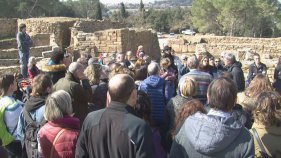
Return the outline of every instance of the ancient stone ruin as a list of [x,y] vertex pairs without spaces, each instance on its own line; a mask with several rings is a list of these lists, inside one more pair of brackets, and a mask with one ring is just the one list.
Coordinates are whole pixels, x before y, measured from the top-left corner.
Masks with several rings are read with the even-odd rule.
[[101,21],[75,18],[55,17],[49,18],[12,19],[0,19],[0,74],[9,73],[14,73],[19,71],[18,55],[16,39],[15,39],[19,24],[24,22],[27,26],[27,31],[33,41],[33,45],[30,51],[30,56],[35,56],[39,60],[49,57],[51,50],[55,48],[64,50],[65,49],[70,53],[75,53],[79,55],[80,52],[86,50],[90,50],[92,54],[96,56],[100,53],[105,53],[119,52],[124,53],[129,50],[135,52],[138,45],[143,45],[145,50],[152,58],[156,59],[160,57],[160,50],[156,32],[149,30],[142,30],[125,28],[124,24],[117,22],[113,22],[106,20]]
[[196,45],[199,44],[199,49],[203,49],[203,50],[208,52],[217,57],[219,57],[221,52],[225,51],[226,52],[231,52],[236,55],[236,59],[243,63],[243,70],[245,74],[245,78],[247,76],[249,64],[253,63],[253,52],[259,53],[261,57],[261,61],[268,66],[268,74],[270,79],[272,79],[273,72],[278,60],[279,56],[281,56],[281,38],[259,38],[237,37],[215,36],[205,36],[199,35],[197,36],[182,36],[175,39],[169,41],[169,44],[172,48],[177,54],[187,54],[188,56],[194,53],[196,48]]

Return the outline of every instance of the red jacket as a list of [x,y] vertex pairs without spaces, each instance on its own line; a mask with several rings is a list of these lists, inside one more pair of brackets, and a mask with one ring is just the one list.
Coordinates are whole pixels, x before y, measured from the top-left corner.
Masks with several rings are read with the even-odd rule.
[[59,137],[56,142],[54,148],[53,157],[51,158],[74,158],[75,156],[75,151],[76,143],[78,138],[80,126],[80,122],[78,118],[76,118],[67,116],[65,117],[51,122],[51,121],[44,125],[40,130],[38,134],[38,137],[42,152],[43,156],[46,158],[50,158],[51,151],[53,144],[54,139],[57,135],[63,128],[66,129]]

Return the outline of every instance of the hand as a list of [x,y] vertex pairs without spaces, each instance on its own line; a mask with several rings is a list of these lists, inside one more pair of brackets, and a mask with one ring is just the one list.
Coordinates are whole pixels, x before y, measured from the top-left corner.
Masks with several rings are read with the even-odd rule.
[[78,72],[77,75],[77,77],[80,81],[81,80],[87,79],[87,78],[83,72],[82,70],[82,72]]

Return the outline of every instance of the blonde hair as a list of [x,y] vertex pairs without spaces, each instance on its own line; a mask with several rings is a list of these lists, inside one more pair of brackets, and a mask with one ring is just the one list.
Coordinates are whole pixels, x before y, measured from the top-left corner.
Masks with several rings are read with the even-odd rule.
[[163,67],[164,65],[169,66],[170,64],[171,63],[169,58],[163,58],[162,60],[161,58],[160,66]]
[[102,68],[101,65],[97,64],[92,64],[88,66],[84,71],[84,73],[89,80],[91,85],[98,85],[100,81],[100,77]]
[[36,58],[33,56],[31,56],[28,61],[28,69],[31,69],[36,62]]
[[196,95],[196,91],[197,87],[196,86],[196,82],[191,78],[187,77],[179,86],[180,91],[181,95],[186,96],[192,96]]
[[53,121],[57,119],[63,118],[66,115],[71,115],[73,111],[72,107],[72,103],[70,94],[63,90],[60,90],[53,93],[47,98],[45,107],[45,111],[44,116],[47,121]]

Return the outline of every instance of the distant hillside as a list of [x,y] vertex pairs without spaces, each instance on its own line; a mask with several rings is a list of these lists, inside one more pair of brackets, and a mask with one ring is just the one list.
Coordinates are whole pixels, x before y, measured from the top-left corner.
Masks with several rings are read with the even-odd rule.
[[193,0],[170,0],[170,1],[178,3],[190,3],[191,5],[192,1]]

